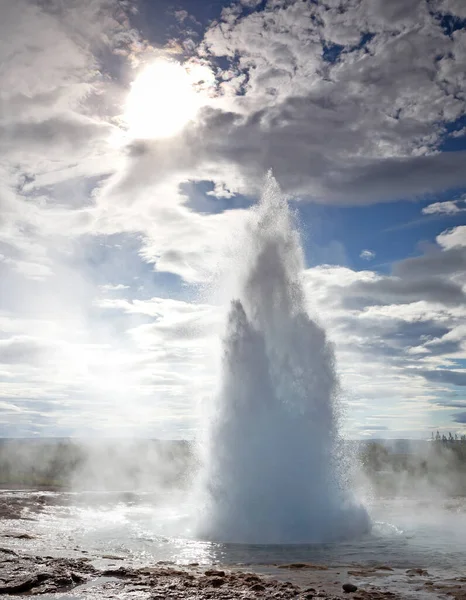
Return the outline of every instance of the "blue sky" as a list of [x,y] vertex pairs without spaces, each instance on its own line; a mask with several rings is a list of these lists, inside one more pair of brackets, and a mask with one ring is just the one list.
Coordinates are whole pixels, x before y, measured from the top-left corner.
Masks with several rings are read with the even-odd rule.
[[[465,222],[465,216],[460,214],[445,214],[421,215],[422,208],[430,205],[434,200],[426,200],[386,203],[360,207],[329,207],[324,205],[308,204],[298,208],[305,229],[309,231],[307,247],[308,251],[307,256],[310,265],[326,262],[341,264],[342,257],[319,256],[333,241],[339,241],[346,256],[345,265],[360,271],[368,267],[368,261],[360,256],[363,249],[369,249],[375,253],[375,257],[371,261],[371,267],[382,273],[390,273],[392,263],[407,257],[421,255],[424,243],[435,244],[435,238],[443,231]],[[459,198],[462,192],[450,192],[442,196],[445,200]]]
[[13,436],[114,435],[191,438],[199,433],[201,409],[217,387],[225,310],[233,292],[231,260],[242,261],[237,243],[261,192],[266,172],[271,168],[296,215],[302,234],[307,269],[302,273],[310,312],[324,325],[335,346],[346,411],[344,430],[351,437],[428,437],[436,429],[466,432],[466,7],[463,0],[377,0],[193,2],[156,2],[85,0],[79,3],[19,1],[0,7],[0,84],[4,94],[0,124],[0,434]]

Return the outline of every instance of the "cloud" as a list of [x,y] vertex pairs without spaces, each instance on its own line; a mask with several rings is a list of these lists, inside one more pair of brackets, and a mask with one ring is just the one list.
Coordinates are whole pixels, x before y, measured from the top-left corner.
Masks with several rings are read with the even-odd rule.
[[130,286],[126,285],[119,283],[121,284],[104,284],[100,286],[100,289],[105,292],[106,291],[112,292],[115,291],[120,291],[128,289],[130,289]]
[[[465,184],[463,152],[445,154],[436,151],[446,134],[445,124],[456,121],[465,111],[464,101],[452,89],[460,84],[461,40],[444,34],[437,13],[428,10],[425,2],[414,2],[408,10],[402,2],[394,1],[388,6],[364,1],[330,5],[307,3],[269,2],[259,11],[243,11],[240,5],[210,26],[198,50],[202,60],[223,60],[230,64],[218,73],[220,95],[176,139],[133,144],[124,160],[115,176],[96,196],[97,208],[91,230],[122,226],[122,220],[146,234],[147,214],[141,216],[141,203],[127,201],[128,195],[169,196],[172,203],[185,204],[177,188],[185,181],[212,181],[217,190],[228,190],[228,194],[258,194],[265,172],[271,167],[285,191],[304,199],[345,204],[362,204],[408,197]],[[166,269],[178,264],[178,273],[192,281],[203,277],[184,267],[180,249],[167,254]],[[333,45],[340,45],[335,58],[329,59],[325,53]],[[145,253],[149,260],[160,250]],[[141,224],[135,223],[138,207]],[[447,10],[447,6],[439,3],[438,10]],[[109,163],[99,161],[109,170]],[[187,254],[189,264],[195,260]]]
[[466,17],[466,9],[464,3],[460,0],[437,0],[433,5],[436,9],[445,13],[461,19]]
[[466,371],[445,370],[440,369],[438,370],[426,371],[422,371],[422,374],[427,380],[437,382],[451,384],[457,386],[466,386]]
[[[76,5],[57,2],[37,3],[25,0],[12,3],[2,2],[0,25],[0,54],[2,61],[0,84],[2,91],[2,114],[0,118],[0,169],[4,189],[0,194],[3,216],[0,222],[0,234],[8,252],[11,267],[29,277],[48,277],[51,272],[51,255],[60,244],[53,244],[57,237],[62,237],[66,226],[70,227],[67,236],[73,236],[79,222],[81,231],[87,216],[79,211],[90,203],[89,194],[93,187],[88,177],[101,176],[117,165],[116,151],[109,143],[114,126],[112,122],[119,100],[123,98],[120,87],[110,81],[102,71],[97,55],[105,52],[113,52],[122,42],[125,32],[131,35],[118,1],[86,0]],[[63,198],[64,186],[72,181],[67,195],[75,195],[74,210],[65,211],[62,206],[58,215],[53,209],[56,204],[54,192]],[[63,185],[62,193],[51,189],[57,184]],[[111,97],[113,102],[103,109]]]
[[[238,193],[256,195],[270,166],[286,191],[316,201],[359,204],[423,193],[465,183],[462,152],[445,155],[434,151],[445,133],[439,123],[452,122],[461,115],[465,104],[448,86],[458,84],[461,41],[444,34],[437,18],[419,1],[408,10],[402,2],[392,2],[389,8],[380,3],[355,2],[343,5],[274,2],[266,4],[263,11],[242,10],[241,6],[209,27],[199,48],[200,60],[224,58],[232,64],[218,72],[221,93],[201,114],[199,119],[173,140],[138,142],[123,148],[110,145],[115,120],[124,100],[124,86],[105,76],[106,65],[97,61],[103,40],[111,51],[134,47],[139,35],[130,28],[122,10],[111,13],[104,2],[87,0],[79,10],[58,5],[52,10],[42,10],[26,2],[9,10],[7,39],[16,45],[19,29],[33,41],[33,50],[21,46],[17,53],[7,52],[9,71],[19,73],[40,61],[42,78],[18,77],[11,87],[10,113],[5,123],[4,148],[11,160],[21,164],[22,176],[29,177],[12,203],[18,218],[9,222],[8,240],[17,247],[24,243],[25,229],[29,238],[37,234],[39,244],[47,246],[43,232],[59,235],[66,220],[70,236],[105,235],[127,232],[141,235],[140,257],[160,271],[173,272],[190,282],[203,282],[211,276],[223,247],[224,233],[242,225],[235,210],[219,215],[200,215],[189,208],[189,200],[179,187],[187,181],[209,181],[226,200]],[[91,176],[103,178],[89,190],[84,183],[71,211],[58,210],[51,201],[51,188],[72,179],[75,190]],[[17,268],[33,272],[28,263],[45,265],[46,259],[33,261],[23,244]],[[331,60],[324,52],[334,43],[342,46]],[[42,206],[31,206],[27,198],[41,196]],[[61,54],[51,51],[50,39],[55,40]],[[71,22],[78,36],[67,35]],[[438,10],[453,10],[440,3]]]
[[[152,427],[152,436],[183,437],[195,421],[199,403],[208,389],[213,388],[218,338],[221,327],[218,309],[212,306],[160,298],[132,302],[117,298],[96,300],[96,304],[108,315],[95,315],[93,319],[75,322],[62,319],[58,320],[56,314],[51,322],[40,320],[9,318],[0,319],[0,331],[11,331],[9,339],[0,341],[0,370],[3,377],[0,396],[12,407],[10,412],[1,411],[0,422],[9,423],[10,431],[18,433],[23,425],[15,417],[17,410],[27,411],[29,422],[37,422],[41,414],[45,418],[44,429],[50,435],[53,430],[82,435],[100,424],[109,432],[141,430],[141,422]],[[108,319],[110,310],[121,312],[120,319]],[[14,332],[28,329],[36,334],[28,337]],[[35,417],[31,412],[40,400],[43,406]],[[189,400],[185,395],[189,387]]]
[[215,339],[215,335],[221,331],[221,319],[223,311],[209,304],[203,304],[163,298],[153,298],[146,300],[135,300],[131,301],[115,299],[104,299],[98,302],[99,306],[106,309],[114,309],[121,310],[128,314],[140,314],[156,318],[154,323],[141,325],[128,331],[131,335],[145,340],[144,345],[156,346],[160,344],[165,344],[170,341],[176,341],[182,344],[200,340],[205,337]]
[[[2,425],[14,427],[14,414],[30,412],[40,431],[81,429],[94,420],[101,427],[136,427],[144,421],[165,435],[185,435],[195,429],[195,407],[214,387],[223,311],[206,300],[192,302],[193,297],[206,295],[206,287],[231,258],[242,260],[234,248],[249,216],[244,207],[252,204],[262,185],[265,172],[272,167],[283,188],[297,200],[344,205],[362,205],[398,199],[417,199],[420,195],[466,184],[464,151],[443,153],[442,145],[457,134],[465,111],[465,31],[445,32],[442,15],[464,16],[462,1],[351,0],[326,3],[242,0],[209,24],[199,45],[190,44],[191,61],[211,67],[218,77],[209,103],[179,135],[167,140],[128,141],[121,129],[121,115],[129,85],[139,66],[164,49],[153,48],[131,27],[131,4],[114,0],[86,0],[76,3],[19,1],[2,3],[0,25],[2,112],[0,119],[0,311],[2,398],[9,408]],[[389,275],[326,265],[306,270],[303,276],[309,295],[309,307],[326,324],[337,349],[346,390],[353,390],[350,422],[355,433],[364,417],[381,415],[381,404],[391,416],[390,430],[420,429],[441,392],[454,381],[455,361],[464,358],[465,227],[459,226],[440,234],[427,252],[397,262]],[[425,206],[424,214],[455,214],[463,208],[459,199]],[[346,255],[340,244],[329,245],[333,259]],[[180,10],[173,16],[183,23],[194,20]],[[193,191],[204,194],[210,202],[196,204]],[[376,254],[364,249],[360,257],[369,260]]]
[[[422,211],[423,214],[431,215],[436,214],[455,215],[462,212],[466,211],[466,197],[462,197],[462,198],[455,200],[439,202],[433,203],[423,208]],[[464,207],[461,205],[465,205]]]
[[[438,282],[440,287],[444,285],[452,290],[453,294],[457,293],[460,301],[462,293],[460,286],[449,281],[445,281],[444,276],[457,273],[459,274],[463,273],[466,266],[466,247],[451,245],[452,238],[447,233],[444,238],[440,238],[439,242],[444,242],[450,246],[446,250],[440,251],[436,250],[431,253],[418,257],[405,259],[395,265],[393,271],[397,276],[405,278],[412,277],[418,282],[427,279],[426,285],[429,285],[429,281],[436,282],[435,278],[441,277],[443,281]],[[461,239],[460,232],[452,239]],[[413,280],[412,285],[418,285]]]
[[454,422],[462,424],[466,424],[466,412],[460,412],[455,414],[454,413],[453,420]]
[[443,248],[447,250],[454,249],[464,249],[459,251],[462,252],[466,247],[466,226],[458,226],[443,232],[437,237],[437,243]]
[[[376,304],[404,304],[422,300],[449,305],[463,304],[466,300],[466,296],[461,285],[435,276],[428,278],[410,280],[406,278],[392,277],[381,277],[372,281],[357,282],[350,287],[347,295],[348,305],[351,305],[353,297],[358,302],[365,301],[367,305]],[[452,264],[446,263],[453,269]],[[402,267],[397,267],[399,272]]]
[[25,336],[17,336],[9,339],[0,340],[0,364],[10,364],[35,363],[46,355],[51,350],[45,343],[41,343],[36,339]]
[[[266,167],[272,167],[285,191],[327,201],[360,203],[429,192],[466,183],[462,171],[463,153],[445,154],[434,152],[444,133],[438,122],[453,122],[465,112],[464,100],[454,96],[453,85],[461,85],[459,68],[464,57],[460,37],[445,35],[440,24],[441,14],[429,10],[426,2],[405,3],[393,1],[388,4],[362,1],[330,4],[270,2],[259,12],[236,14],[212,25],[204,37],[204,56],[224,58],[231,63],[221,84],[227,98],[224,104],[237,115],[234,119],[226,113],[206,115],[203,134],[209,156],[210,132],[221,130],[223,134],[215,144],[215,151],[237,165],[253,186]],[[333,58],[325,58],[329,47],[335,48]],[[447,78],[445,86],[439,84],[439,76]],[[438,11],[447,10],[447,6],[439,4]],[[254,164],[248,159],[255,156]]]
[[[415,430],[422,430],[432,410],[445,411],[445,416],[437,417],[444,427],[450,426],[451,417],[446,411],[454,406],[444,400],[451,386],[464,386],[464,371],[458,369],[457,361],[466,359],[466,346],[464,326],[466,307],[461,281],[464,276],[464,265],[451,251],[449,242],[441,244],[442,240],[452,240],[458,234],[456,230],[443,232],[437,239],[438,244],[416,259],[406,259],[393,264],[393,274],[384,275],[367,270],[358,272],[345,267],[323,265],[305,270],[304,279],[308,294],[310,311],[325,325],[330,337],[335,344],[343,388],[350,404],[348,427],[357,432],[371,417],[373,426],[384,426],[379,417],[382,408],[390,413],[389,435],[409,429],[411,436]],[[404,423],[404,411],[410,414],[410,425]]]
[[453,138],[457,138],[466,136],[466,127],[463,128],[459,130],[453,131],[451,135]]

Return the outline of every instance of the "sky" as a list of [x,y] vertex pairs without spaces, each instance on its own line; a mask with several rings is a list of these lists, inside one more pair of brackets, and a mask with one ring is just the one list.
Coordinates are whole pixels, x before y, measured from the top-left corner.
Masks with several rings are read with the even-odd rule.
[[300,223],[307,265],[302,275],[311,314],[325,327],[335,348],[345,410],[344,433],[353,438],[427,438],[436,430],[466,433],[466,3],[462,0],[243,0],[236,2],[97,0],[0,0],[0,436],[141,436],[190,439],[198,435],[206,400],[216,391],[227,291],[217,289],[251,206],[257,202],[267,170],[271,168]]

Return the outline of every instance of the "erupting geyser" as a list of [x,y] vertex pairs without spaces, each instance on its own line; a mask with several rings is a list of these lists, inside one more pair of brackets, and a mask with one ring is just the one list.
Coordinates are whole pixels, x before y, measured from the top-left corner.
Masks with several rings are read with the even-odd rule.
[[352,537],[369,531],[370,525],[366,510],[355,501],[344,475],[345,466],[338,426],[337,378],[335,372],[333,352],[323,329],[308,316],[301,275],[304,264],[299,234],[294,226],[287,203],[273,177],[269,173],[261,202],[253,214],[253,221],[241,252],[239,287],[230,309],[225,339],[221,386],[213,405],[207,432],[205,464],[201,477],[202,503],[197,530],[199,536],[215,541],[245,543],[302,543],[325,542]]

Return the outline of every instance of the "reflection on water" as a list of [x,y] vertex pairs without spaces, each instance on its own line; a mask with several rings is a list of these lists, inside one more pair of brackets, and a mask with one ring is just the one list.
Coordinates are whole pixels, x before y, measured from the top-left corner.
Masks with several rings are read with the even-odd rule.
[[388,564],[394,567],[407,568],[413,566],[434,567],[446,569],[461,568],[466,528],[466,504],[463,498],[432,504],[404,499],[379,500],[370,507],[374,525],[372,534],[351,542],[313,545],[258,545],[218,544],[196,540],[190,537],[190,523],[191,507],[176,497],[155,497],[151,494],[126,495],[104,494],[79,494],[16,492],[0,492],[1,504],[15,503],[23,506],[23,516],[33,520],[0,520],[0,533],[25,532],[35,537],[29,540],[6,538],[9,545],[36,553],[73,556],[87,555],[98,562],[122,559],[138,564],[159,561],[172,561],[180,564],[197,563],[201,564],[258,565],[309,562],[331,565],[364,564]]

